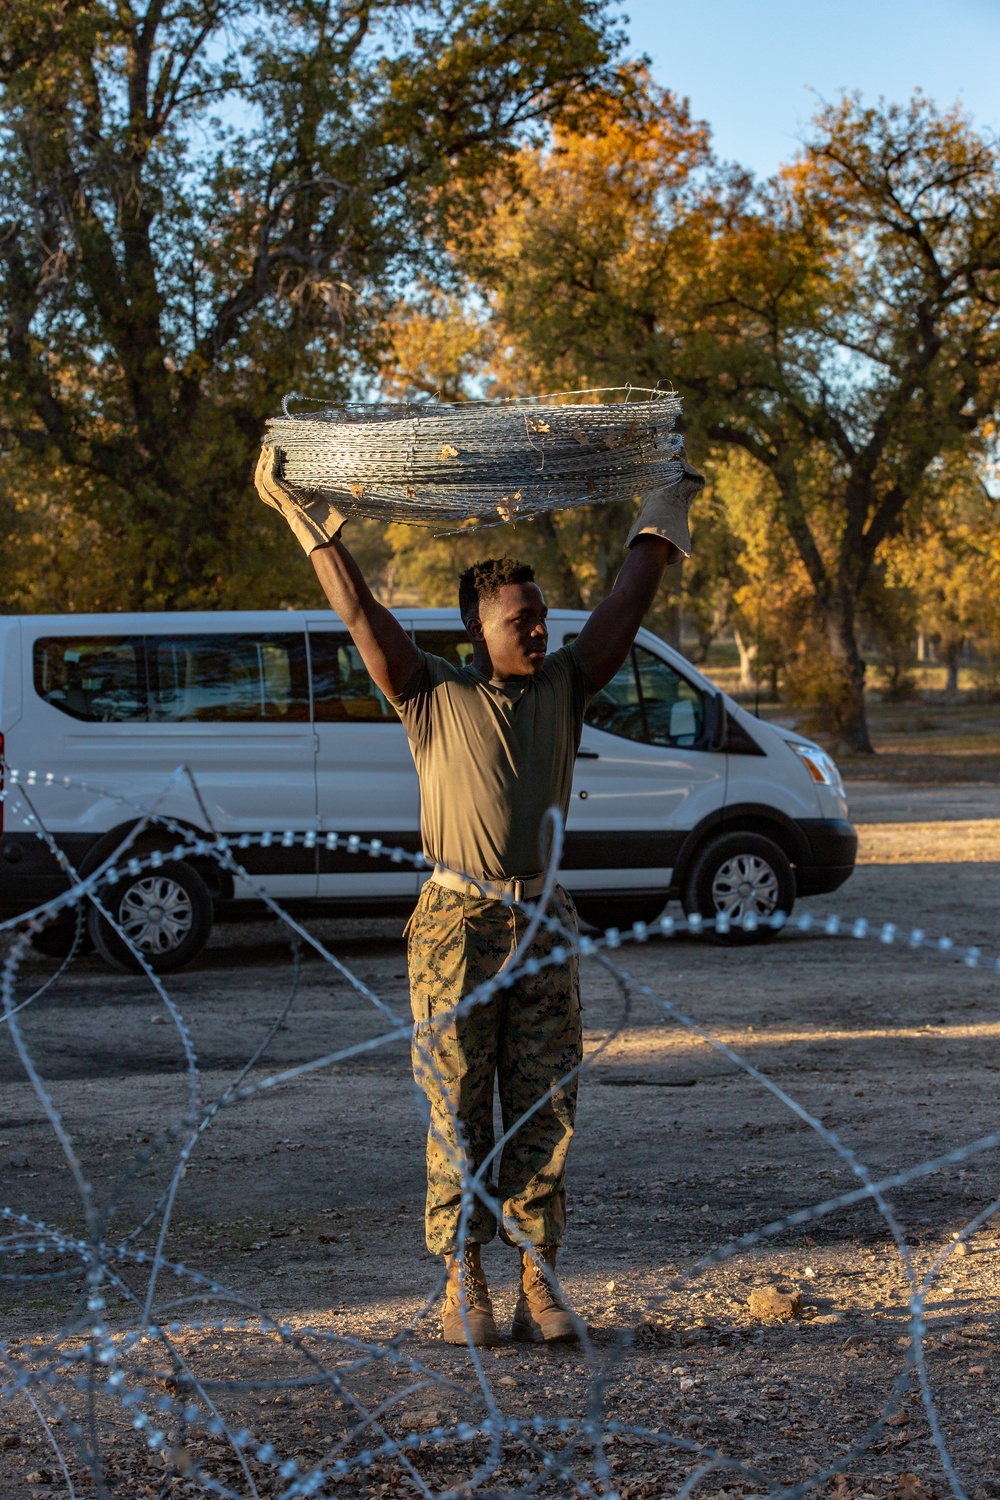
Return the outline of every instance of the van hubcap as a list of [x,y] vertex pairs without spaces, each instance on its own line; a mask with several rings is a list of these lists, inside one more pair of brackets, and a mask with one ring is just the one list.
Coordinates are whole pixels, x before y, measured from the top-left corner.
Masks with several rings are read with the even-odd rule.
[[119,911],[119,922],[124,933],[142,953],[163,954],[176,948],[190,934],[194,917],[192,902],[183,887],[169,877],[150,876],[131,885],[123,897]]
[[758,918],[771,916],[777,908],[779,893],[777,876],[767,861],[755,855],[738,855],[722,864],[716,872],[712,884],[712,898],[717,914],[726,916],[733,924],[739,924],[751,913]]

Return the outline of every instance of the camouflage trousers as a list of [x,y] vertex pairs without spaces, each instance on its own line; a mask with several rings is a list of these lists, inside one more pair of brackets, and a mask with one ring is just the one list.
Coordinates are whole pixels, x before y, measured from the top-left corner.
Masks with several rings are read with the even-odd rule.
[[[414,1024],[412,1054],[414,1076],[431,1106],[427,1148],[426,1242],[430,1252],[443,1255],[456,1247],[464,1174],[482,1173],[488,1190],[496,1168],[489,1160],[494,1148],[494,1079],[497,1083],[504,1133],[579,1064],[583,1053],[577,960],[573,957],[524,976],[457,1016],[447,1014],[478,986],[498,974],[527,926],[528,916],[518,907],[446,889],[429,880],[423,887],[408,929],[408,961]],[[503,1147],[495,1180],[502,1211],[533,1244],[561,1244],[565,1222],[564,1170],[574,1127],[578,1078],[572,1077],[534,1110]],[[494,1215],[475,1197],[466,1222],[469,1241],[487,1244],[498,1230]],[[568,895],[557,887],[552,906],[570,932],[576,930],[576,912]],[[543,929],[532,944],[531,957],[545,958],[561,938]]]

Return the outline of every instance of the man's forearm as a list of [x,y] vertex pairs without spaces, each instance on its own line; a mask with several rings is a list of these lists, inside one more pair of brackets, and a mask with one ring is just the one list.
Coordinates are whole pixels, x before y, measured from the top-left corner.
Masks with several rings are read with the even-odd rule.
[[412,674],[417,662],[417,651],[409,635],[386,607],[374,597],[356,561],[338,534],[328,545],[317,547],[309,555],[320,583],[329,602],[347,628],[373,680],[388,695],[400,693]]
[[585,660],[594,688],[600,689],[614,676],[626,658],[644,618],[655,599],[665,568],[678,557],[678,550],[672,542],[653,534],[643,534],[635,539],[617,576],[611,592],[593,611],[577,642]]
[[607,601],[615,600],[629,621],[634,619],[633,636],[653,603],[666,567],[680,559],[681,554],[675,544],[654,534],[642,534],[634,541],[618,574]]
[[345,518],[327,498],[301,496],[281,478],[281,456],[276,448],[263,446],[253,481],[262,500],[282,515],[311,562],[327,598],[346,625],[371,677],[387,696],[401,693],[418,662],[417,651],[410,637],[385,607],[374,597],[358,565],[339,537]]
[[683,473],[672,485],[655,488],[646,494],[626,539],[627,556],[609,596],[596,608],[577,641],[584,656],[595,689],[600,689],[615,675],[627,657],[637,631],[654,600],[666,567],[691,551],[687,517],[689,506],[704,484],[704,477],[688,463],[683,447],[678,454]]
[[356,561],[338,534],[329,544],[315,548],[309,555],[319,581],[331,606],[338,614],[349,630],[361,620],[385,608],[375,598]]

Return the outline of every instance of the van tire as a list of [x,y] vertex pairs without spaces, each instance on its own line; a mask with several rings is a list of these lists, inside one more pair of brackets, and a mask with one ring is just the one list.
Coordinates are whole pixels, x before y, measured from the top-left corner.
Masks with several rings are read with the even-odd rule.
[[[113,885],[103,885],[99,893],[102,904],[135,942],[155,974],[173,973],[191,962],[204,948],[212,931],[213,903],[207,887],[198,872],[185,862],[166,862],[159,869],[144,868],[139,875],[127,876]],[[130,949],[93,904],[88,917],[88,928],[98,953],[108,964],[124,972],[141,972],[141,966]]]
[[663,912],[667,898],[665,894],[648,898],[636,897],[616,898],[612,896],[600,897],[574,896],[574,903],[582,922],[603,932],[609,928],[628,929],[636,922],[652,923]]
[[[795,877],[788,858],[774,841],[758,833],[735,831],[719,835],[707,842],[697,855],[686,878],[682,895],[682,904],[687,915],[698,913],[706,923],[711,921],[713,925],[705,928],[705,937],[720,945],[738,946],[767,941],[777,935],[768,918],[778,911],[790,916],[795,897]],[[717,932],[714,922],[722,911],[728,911],[732,925],[728,932]],[[754,913],[761,924],[748,931],[740,924],[748,911]],[[740,886],[748,887],[741,896]]]

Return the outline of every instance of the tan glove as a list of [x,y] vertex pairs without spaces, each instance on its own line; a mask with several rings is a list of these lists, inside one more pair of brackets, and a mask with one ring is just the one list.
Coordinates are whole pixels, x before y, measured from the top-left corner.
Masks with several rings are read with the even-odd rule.
[[325,498],[316,496],[300,499],[293,488],[282,481],[279,476],[281,459],[280,451],[272,447],[264,446],[257,464],[254,481],[261,500],[281,513],[307,555],[318,547],[327,544],[338,535],[345,522],[345,517]]
[[638,515],[626,539],[627,550],[641,534],[653,534],[672,542],[683,556],[691,555],[691,542],[688,524],[688,513],[691,503],[705,485],[705,477],[688,463],[684,449],[678,454],[683,466],[683,474],[674,484],[653,489],[644,499]]

